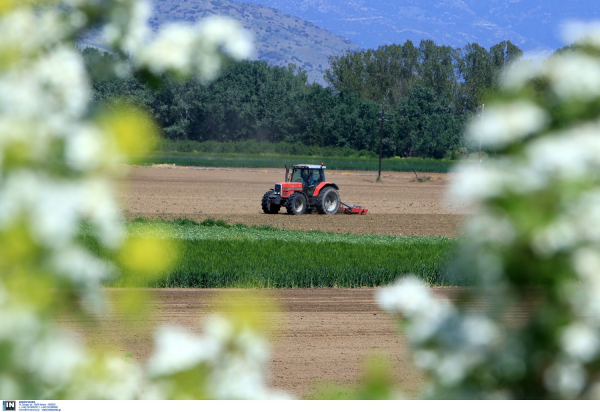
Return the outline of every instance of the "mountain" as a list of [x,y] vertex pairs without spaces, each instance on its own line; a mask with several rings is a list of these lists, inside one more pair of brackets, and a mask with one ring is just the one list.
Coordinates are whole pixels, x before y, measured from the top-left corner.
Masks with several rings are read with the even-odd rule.
[[287,66],[290,62],[307,71],[309,81],[324,84],[323,75],[324,70],[329,67],[328,56],[342,54],[347,50],[355,50],[359,47],[346,38],[334,34],[298,17],[283,13],[275,9],[259,5],[235,2],[227,0],[153,0],[154,12],[150,23],[154,29],[169,21],[185,21],[193,23],[199,19],[214,15],[218,15],[232,18],[241,22],[245,29],[251,33],[254,39],[256,50],[256,58],[274,65]]
[[[325,85],[323,73],[329,67],[328,56],[340,55],[349,50],[356,50],[360,48],[348,39],[332,33],[298,17],[283,13],[270,7],[247,3],[242,3],[225,0],[152,0],[154,10],[149,23],[155,31],[163,24],[176,21],[194,23],[203,18],[214,15],[232,18],[240,22],[246,30],[252,34],[256,51],[254,58],[265,61],[272,65],[286,66],[290,63],[294,64],[307,72],[309,83],[315,82]],[[91,46],[104,49],[99,32],[93,32],[81,41],[81,46]]]
[[243,0],[250,3],[272,7],[287,13],[298,16],[337,34],[348,38],[363,48],[376,48],[381,45],[405,42],[408,38],[418,45],[421,39],[432,39],[438,44],[461,48],[470,43],[475,42],[487,48],[504,40],[509,40],[527,52],[550,52],[564,46],[560,36],[560,27],[565,21],[576,20],[587,21],[600,18],[600,6],[597,0],[425,0]]

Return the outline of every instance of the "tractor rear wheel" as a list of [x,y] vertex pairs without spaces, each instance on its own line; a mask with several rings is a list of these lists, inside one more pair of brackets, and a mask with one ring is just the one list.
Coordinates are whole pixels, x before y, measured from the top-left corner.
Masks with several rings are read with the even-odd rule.
[[305,196],[301,193],[294,193],[290,195],[286,203],[286,207],[288,214],[296,215],[300,215],[304,214],[307,210],[307,200]]
[[281,205],[272,204],[269,200],[269,196],[274,193],[274,189],[266,192],[263,196],[261,203],[262,208],[265,214],[276,214],[280,211]]
[[332,187],[327,187],[321,191],[317,197],[316,202],[316,207],[319,214],[334,214],[338,212],[339,207],[340,203],[340,199],[338,191]]

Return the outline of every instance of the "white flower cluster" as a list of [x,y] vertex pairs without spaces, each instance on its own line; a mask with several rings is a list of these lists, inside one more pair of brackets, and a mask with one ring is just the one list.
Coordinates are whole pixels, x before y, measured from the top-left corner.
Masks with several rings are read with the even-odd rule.
[[[176,331],[164,331],[159,334],[157,351],[148,369],[121,357],[90,351],[54,326],[50,314],[57,304],[52,300],[66,298],[59,306],[72,304],[74,295],[80,299],[80,307],[70,306],[69,310],[97,313],[105,307],[100,289],[101,281],[114,270],[114,265],[89,251],[78,239],[79,228],[85,221],[102,247],[117,251],[123,240],[122,221],[107,172],[115,172],[114,164],[129,154],[126,150],[144,122],[129,112],[130,118],[99,119],[90,117],[90,87],[83,60],[72,41],[92,27],[103,25],[105,37],[118,53],[130,56],[135,70],[148,70],[155,74],[199,75],[206,79],[214,79],[224,53],[236,59],[248,57],[252,51],[249,39],[237,24],[221,19],[207,21],[197,26],[169,26],[152,38],[147,20],[150,10],[149,3],[135,0],[69,0],[59,7],[37,7],[35,2],[6,2],[0,9],[0,245],[0,356],[4,359],[0,376],[0,393],[9,398],[47,398],[104,399],[162,398],[178,395],[169,379],[182,370],[200,364],[208,368],[209,380],[206,395],[215,398],[266,398],[274,396],[264,385],[264,365],[267,354],[263,341],[250,330],[239,330],[223,319],[211,321],[202,340]],[[190,384],[201,386],[203,379]]]
[[152,72],[157,73],[168,71],[187,76],[193,71],[198,72],[201,79],[209,81],[215,78],[221,66],[221,59],[219,55],[221,49],[229,55],[237,59],[249,58],[251,54],[251,39],[246,33],[240,30],[238,24],[234,21],[217,17],[213,17],[196,26],[184,26],[180,24],[168,25],[157,35],[155,39],[137,54],[137,60],[138,64],[149,67]]
[[145,1],[135,1],[132,7],[120,13],[129,13],[131,17],[125,24],[117,19],[105,27],[104,36],[107,43],[121,48],[132,56],[135,66],[148,68],[153,74],[161,74],[167,72],[182,76],[189,76],[194,73],[207,81],[213,80],[218,74],[222,62],[221,53],[226,54],[237,60],[248,58],[252,55],[252,39],[248,32],[243,31],[236,21],[218,17],[207,18],[198,25],[170,24],[164,26],[153,39],[147,22],[150,15],[150,5]]
[[191,370],[202,364],[207,374],[207,391],[214,399],[288,399],[287,395],[269,390],[264,380],[268,351],[266,341],[249,327],[237,328],[235,324],[222,317],[214,316],[208,320],[202,338],[178,327],[166,326],[157,331],[156,342],[156,352],[149,361],[148,369],[151,375],[158,378]]
[[434,296],[421,281],[409,276],[400,279],[394,284],[378,292],[377,299],[381,308],[392,314],[400,314],[410,322],[405,330],[413,345],[417,347],[412,356],[417,366],[432,373],[437,381],[446,386],[459,385],[469,373],[488,360],[491,353],[496,351],[503,338],[503,329],[494,322],[484,316],[476,314],[463,315],[446,299]]
[[[89,85],[82,59],[79,53],[65,43],[63,37],[71,34],[71,29],[62,24],[57,11],[50,9],[36,12],[19,9],[0,17],[0,33],[10,33],[10,45],[2,35],[0,54],[3,64],[0,73],[0,164],[2,171],[0,181],[0,232],[8,231],[18,222],[25,221],[36,245],[49,251],[46,264],[60,275],[68,277],[86,291],[86,298],[96,300],[92,295],[98,292],[100,281],[109,273],[110,265],[78,246],[75,240],[78,223],[87,218],[97,229],[101,239],[109,248],[118,245],[122,236],[119,210],[112,196],[108,179],[96,173],[104,164],[89,162],[89,158],[104,159],[103,146],[97,142],[104,138],[97,126],[84,118],[89,102]],[[84,135],[95,136],[96,144],[87,144],[81,140]],[[60,146],[65,148],[65,158],[61,159]],[[69,177],[73,173],[78,173],[76,178]]]
[[[406,279],[379,294],[380,305],[393,313],[400,313],[407,321],[406,329],[415,349],[415,362],[434,375],[434,393],[451,396],[483,398],[497,397],[524,398],[532,396],[551,398],[598,398],[600,394],[599,364],[600,358],[600,152],[600,31],[595,26],[569,30],[580,37],[573,50],[551,57],[538,70],[526,62],[513,67],[505,74],[505,103],[490,107],[468,129],[469,138],[498,153],[492,159],[480,165],[466,164],[458,167],[450,195],[475,206],[478,212],[467,225],[457,270],[468,272],[475,287],[466,291],[466,307],[461,300],[455,308],[427,293],[414,280]],[[518,305],[528,306],[526,324],[503,328],[504,315]],[[468,302],[486,297],[489,310],[477,315],[468,312]]]
[[482,144],[488,147],[502,147],[518,139],[522,138],[538,131],[544,127],[548,121],[548,116],[543,109],[528,101],[517,101],[510,104],[492,108],[485,112],[485,117],[478,121],[471,123],[468,133],[473,141],[479,138],[483,139]]

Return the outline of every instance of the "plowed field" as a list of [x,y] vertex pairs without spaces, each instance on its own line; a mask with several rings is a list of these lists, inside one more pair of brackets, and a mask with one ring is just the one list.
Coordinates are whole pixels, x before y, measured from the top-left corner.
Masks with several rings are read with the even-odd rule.
[[[270,308],[263,315],[273,327],[269,335],[271,350],[271,359],[269,363],[269,386],[289,393],[298,398],[312,397],[321,393],[327,385],[354,387],[362,377],[366,360],[372,355],[382,356],[390,367],[394,379],[402,393],[408,397],[418,397],[424,382],[424,377],[410,362],[406,338],[397,333],[395,320],[379,309],[375,301],[375,288],[351,289],[318,289],[287,289],[270,291],[257,295],[256,305]],[[152,354],[153,326],[164,324],[176,324],[196,333],[201,334],[203,321],[217,310],[214,304],[216,295],[225,294],[235,303],[238,290],[192,289],[152,289],[154,301],[147,305],[144,328],[131,324],[118,312],[100,322],[90,322],[87,328],[76,327],[75,331],[82,332],[92,342],[105,345],[119,344],[123,355],[131,354],[132,358],[143,363]],[[434,288],[434,292],[452,300],[460,288]],[[122,291],[110,288],[107,292],[109,300],[117,299]],[[72,318],[65,316],[61,321],[72,328],[76,324]],[[277,303],[275,307],[263,304],[270,300]]]
[[376,183],[376,175],[371,172],[356,172],[326,171],[327,180],[336,183],[339,187],[342,201],[369,209],[367,216],[356,216],[339,214],[331,216],[312,214],[300,216],[291,216],[284,213],[285,209],[276,215],[265,215],[260,208],[261,197],[276,183],[284,180],[284,171],[271,169],[226,169],[188,168],[162,165],[162,166],[128,168],[128,179],[122,181],[120,188],[122,206],[128,217],[142,216],[172,218],[185,217],[200,221],[207,218],[222,219],[230,223],[243,223],[249,225],[269,225],[294,230],[316,230],[343,233],[368,233],[410,236],[455,236],[465,214],[469,212],[455,200],[446,196],[446,190],[451,174],[428,174],[430,181],[418,182],[413,173],[384,173],[381,183]]

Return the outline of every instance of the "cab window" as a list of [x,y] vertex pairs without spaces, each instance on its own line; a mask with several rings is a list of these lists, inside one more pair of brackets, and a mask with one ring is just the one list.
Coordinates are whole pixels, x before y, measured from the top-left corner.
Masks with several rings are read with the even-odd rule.
[[312,177],[312,182],[311,187],[312,185],[316,186],[319,184],[324,181],[324,174],[322,169],[313,169],[312,171],[311,169]]
[[302,174],[301,173],[302,169],[295,169],[293,172],[291,179],[291,182],[303,182]]

